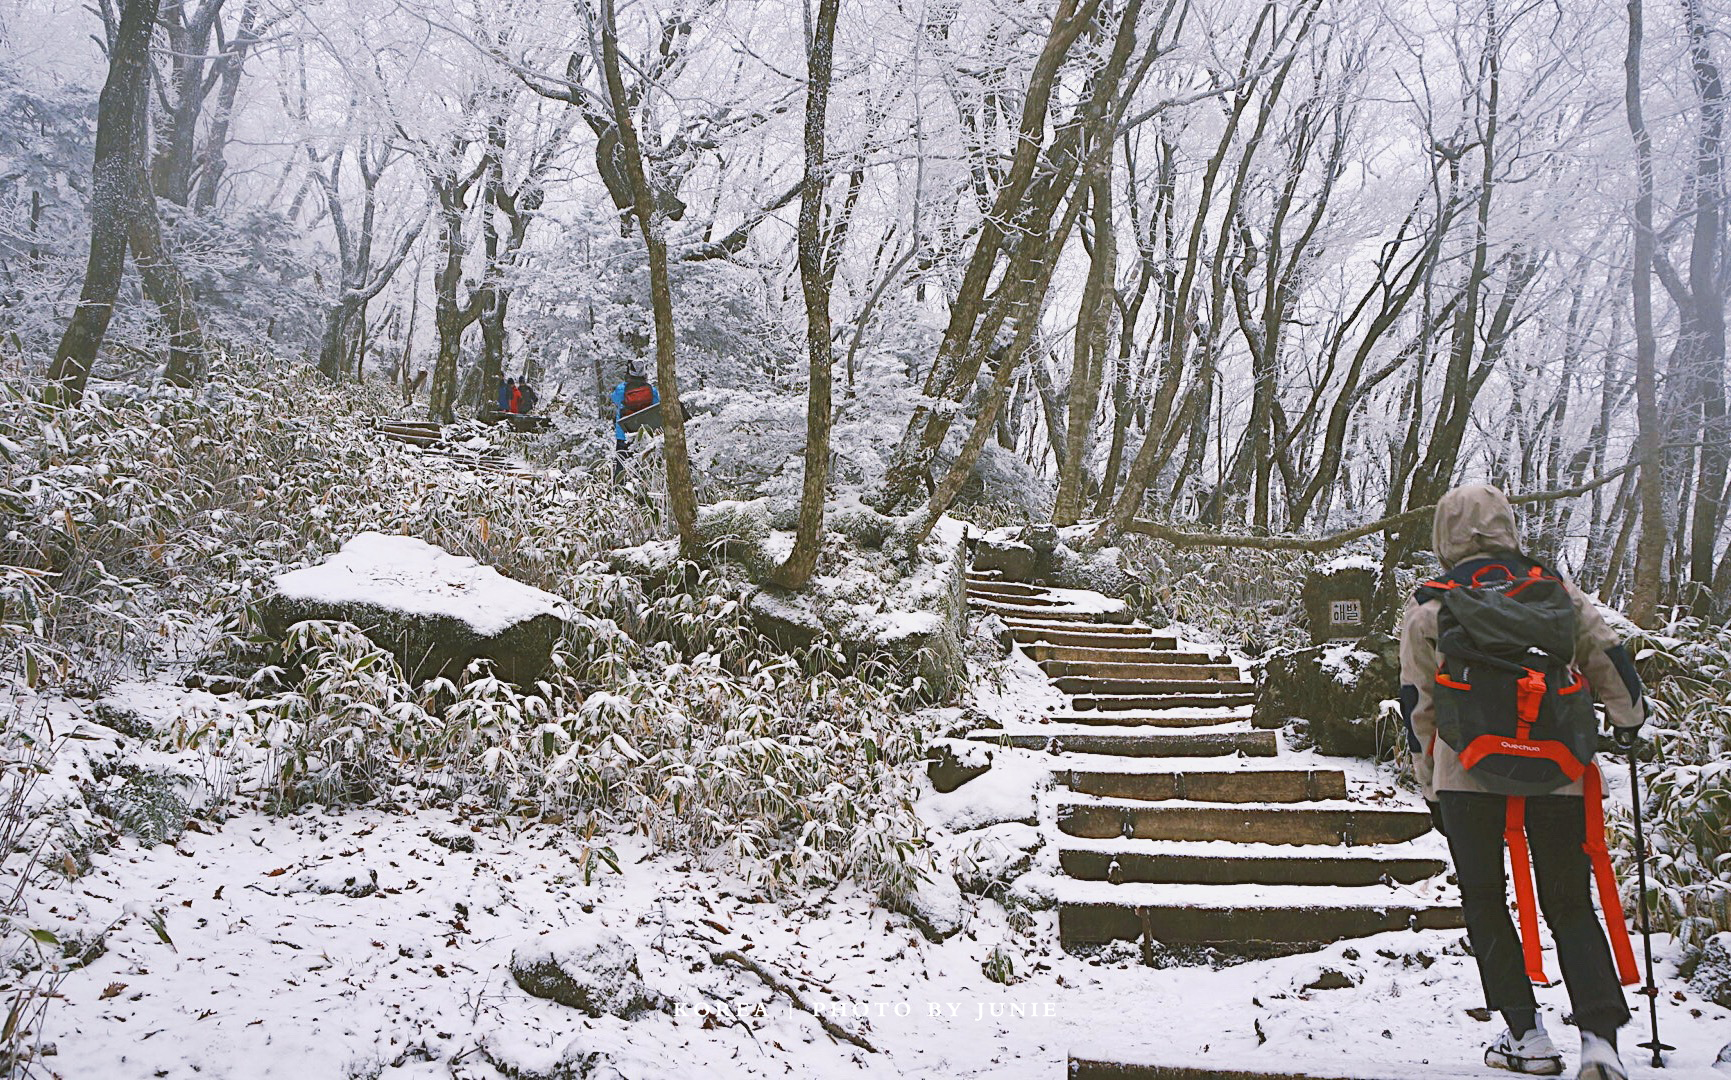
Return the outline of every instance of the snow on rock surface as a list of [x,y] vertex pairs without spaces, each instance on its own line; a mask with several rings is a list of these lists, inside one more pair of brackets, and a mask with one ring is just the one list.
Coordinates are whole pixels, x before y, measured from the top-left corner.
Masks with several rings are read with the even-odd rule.
[[592,1017],[608,1015],[629,1019],[640,1013],[662,1007],[661,997],[644,986],[634,948],[617,934],[592,923],[553,932],[516,947],[511,953],[510,968],[513,979],[525,992],[579,1010]]
[[1034,823],[1037,819],[1037,793],[1053,784],[1050,768],[1034,756],[1006,748],[994,750],[993,768],[951,792],[929,794],[915,806],[922,819],[954,832],[960,832],[1006,822]]
[[513,580],[471,558],[454,555],[415,537],[364,532],[345,543],[339,552],[321,564],[281,575],[274,581],[279,594],[287,600],[323,604],[357,604],[415,616],[459,619],[480,636],[493,637],[519,624],[544,615],[563,617],[565,605],[559,597]]
[[276,577],[275,591],[260,607],[266,630],[279,638],[296,622],[313,619],[350,622],[361,628],[375,643],[393,653],[413,680],[460,674],[470,661],[483,657],[493,661],[500,677],[522,684],[540,675],[570,613],[567,604],[557,596],[513,580],[476,560],[451,554],[414,537],[365,532],[356,536],[326,562]]

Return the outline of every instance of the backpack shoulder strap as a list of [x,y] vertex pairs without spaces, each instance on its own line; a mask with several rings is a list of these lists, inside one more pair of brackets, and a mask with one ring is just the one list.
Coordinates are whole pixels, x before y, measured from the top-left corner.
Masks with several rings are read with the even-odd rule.
[[1583,779],[1585,812],[1587,816],[1585,850],[1589,857],[1621,985],[1635,985],[1639,980],[1633,949],[1621,904],[1614,872],[1607,848],[1603,811],[1603,787],[1601,774],[1597,764],[1589,764]]
[[1538,928],[1536,897],[1526,831],[1525,796],[1507,796],[1506,800],[1505,841],[1508,846],[1525,968],[1529,980],[1538,985],[1549,985],[1550,981],[1544,970]]

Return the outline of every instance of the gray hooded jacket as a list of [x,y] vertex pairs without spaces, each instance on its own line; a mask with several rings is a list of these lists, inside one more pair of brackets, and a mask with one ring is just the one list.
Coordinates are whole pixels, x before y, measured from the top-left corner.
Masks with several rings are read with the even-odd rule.
[[[1409,599],[1402,617],[1400,639],[1402,698],[1409,709],[1407,720],[1418,747],[1413,760],[1427,800],[1435,801],[1440,791],[1484,791],[1461,766],[1454,751],[1436,736],[1435,708],[1431,689],[1439,666],[1436,644],[1439,601]],[[1433,547],[1445,571],[1476,557],[1521,551],[1513,508],[1501,490],[1486,484],[1468,484],[1451,490],[1438,501],[1433,528]],[[1592,601],[1573,584],[1565,582],[1577,614],[1575,663],[1615,726],[1639,727],[1644,717],[1641,686],[1616,635]],[[1558,794],[1582,794],[1579,781],[1559,790]]]

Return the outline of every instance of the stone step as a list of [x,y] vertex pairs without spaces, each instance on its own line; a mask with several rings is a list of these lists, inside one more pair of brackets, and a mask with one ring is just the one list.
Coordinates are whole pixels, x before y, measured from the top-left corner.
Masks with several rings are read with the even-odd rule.
[[1127,649],[1164,651],[1173,649],[1176,644],[1175,638],[1155,634],[1145,628],[1100,625],[1081,627],[1042,625],[1016,620],[1005,620],[1016,642],[1025,648],[1050,644],[1088,646],[1102,643]]
[[[1146,636],[1157,636],[1151,629],[1132,620],[1123,622],[1107,621],[1079,625],[1076,621],[1057,620],[1042,614],[1031,614],[1024,612],[1014,612],[1004,618],[1007,625],[1016,630],[1022,629],[1097,636],[1106,635],[1120,635],[1110,638],[1111,642],[1119,647],[1136,647],[1127,643],[1127,639]],[[1164,639],[1175,643],[1175,638],[1167,635]]]
[[1049,590],[1043,587],[1005,580],[981,579],[969,576],[964,585],[970,595],[994,595],[1018,597],[1040,597],[1049,596]]
[[[1219,692],[1209,693],[1134,695],[1107,694],[1102,696],[1083,694],[1073,696],[1072,705],[1078,711],[1140,711],[1170,708],[1229,708],[1254,704],[1254,692],[1248,691],[1240,693]],[[1273,735],[1273,730],[1267,730],[1267,734]]]
[[1040,723],[1075,725],[1094,727],[1104,726],[1134,728],[1196,728],[1245,723],[1250,719],[1248,715],[1221,715],[1220,711],[1206,711],[1171,709],[1129,713],[1110,711],[1099,711],[1075,713],[1054,713],[1040,718]]
[[1166,884],[1370,886],[1392,881],[1410,884],[1440,875],[1448,869],[1444,859],[1431,857],[1375,855],[1331,855],[1308,852],[1300,856],[1238,853],[1208,853],[1066,848],[1058,852],[1062,871],[1074,879],[1120,883]]
[[1347,789],[1344,773],[1338,770],[1260,769],[1229,772],[1213,771],[1149,773],[1100,770],[1070,770],[1059,779],[1077,793],[1105,798],[1151,802],[1186,800],[1219,803],[1257,802],[1280,803],[1346,799]]
[[1129,800],[1063,803],[1057,809],[1058,829],[1067,835],[1099,839],[1114,837],[1155,840],[1197,840],[1300,845],[1358,845],[1406,842],[1422,835],[1433,827],[1429,814],[1423,811],[1376,809],[1341,803],[1295,806],[1282,805],[1160,804]]
[[1254,693],[1253,684],[1214,678],[1163,677],[1155,678],[1124,678],[1066,674],[1054,676],[1050,679],[1058,689],[1070,695],[1134,697],[1173,694],[1204,694],[1214,692],[1249,695]]
[[1068,606],[1011,602],[1003,598],[988,598],[969,596],[969,606],[975,610],[1000,615],[1008,620],[1017,619],[1026,622],[1055,622],[1074,627],[1090,627],[1098,625],[1121,625],[1130,623],[1133,619],[1129,611],[1099,611]]
[[[1035,593],[1024,594],[983,591],[979,587],[969,586],[966,590],[966,596],[972,602],[985,602],[1013,608],[1037,615],[1052,609],[1069,610],[1078,608],[1073,602]],[[1084,612],[1095,613],[1093,608],[1079,608]]]
[[1112,662],[1057,660],[1038,661],[1048,677],[1055,679],[1071,677],[1126,681],[1157,680],[1203,680],[1224,683],[1243,683],[1241,671],[1233,665],[1207,664],[1179,664],[1145,660],[1133,662]]
[[1111,884],[1100,882],[1065,881],[1061,886],[1059,908],[1060,941],[1067,946],[1146,938],[1164,945],[1203,946],[1236,955],[1267,956],[1313,949],[1344,939],[1403,929],[1454,929],[1464,926],[1459,907],[1429,901],[1408,889],[1380,885],[1349,887],[1313,885],[1240,886]]
[[[1284,1059],[1282,1065],[1269,1071],[1252,1068],[1225,1067],[1217,1063],[1190,1065],[1163,1060],[1121,1061],[1122,1052],[1114,1049],[1108,1052],[1086,1052],[1070,1056],[1066,1075],[1071,1080],[1387,1080],[1391,1076],[1423,1076],[1425,1080],[1483,1080],[1483,1069],[1476,1072],[1440,1071],[1435,1066],[1365,1065],[1337,1062],[1310,1066]],[[1211,1056],[1205,1053],[1199,1059],[1205,1061]]]
[[1119,643],[1114,640],[1109,647],[1090,647],[1052,644],[1036,639],[1023,646],[1025,652],[1036,662],[1057,661],[1089,663],[1095,662],[1108,664],[1127,663],[1197,664],[1210,665],[1223,663],[1221,658],[1207,652],[1170,649],[1118,647]]
[[1155,734],[1101,734],[1085,733],[1054,735],[1032,734],[1007,734],[995,729],[971,732],[967,738],[976,741],[1058,753],[1096,754],[1129,757],[1221,757],[1240,754],[1250,757],[1273,757],[1278,749],[1274,733],[1262,731],[1239,731],[1215,733]]

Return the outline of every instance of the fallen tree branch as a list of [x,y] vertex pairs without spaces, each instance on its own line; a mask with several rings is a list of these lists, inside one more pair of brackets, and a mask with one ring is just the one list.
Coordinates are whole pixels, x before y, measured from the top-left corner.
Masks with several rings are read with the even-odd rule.
[[[1209,546],[1263,550],[1292,550],[1316,553],[1331,550],[1372,534],[1400,528],[1424,520],[1435,511],[1435,503],[1322,537],[1264,536],[1195,532],[1178,529],[1161,523],[1135,518],[1126,527],[1127,532],[1154,537],[1181,547]],[[1575,497],[1610,483],[1640,465],[1637,460],[1585,483],[1567,488],[1510,497],[1511,504],[1529,504]]]
[[716,964],[728,963],[749,971],[756,975],[767,985],[791,999],[797,1007],[813,1015],[826,1033],[839,1040],[847,1042],[872,1053],[878,1053],[877,1049],[863,1038],[840,1026],[811,1004],[794,988],[770,970],[737,950],[727,950],[710,954],[711,961]]

